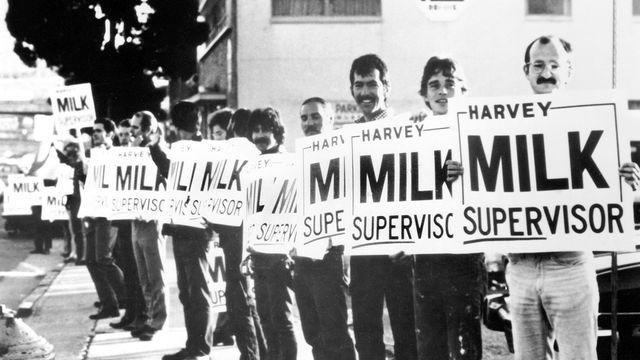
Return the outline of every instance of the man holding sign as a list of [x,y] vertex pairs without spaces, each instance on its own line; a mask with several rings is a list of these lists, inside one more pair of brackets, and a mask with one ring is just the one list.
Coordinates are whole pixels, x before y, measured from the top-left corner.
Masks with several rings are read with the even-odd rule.
[[[599,294],[596,280],[592,253],[583,251],[510,253],[507,280],[509,286],[515,355],[516,359],[552,359],[554,339],[563,357],[579,359],[596,359],[597,319]],[[553,94],[564,88],[571,75],[571,47],[569,43],[555,36],[542,36],[530,43],[525,52],[524,73],[535,94]],[[581,164],[572,168],[578,169],[577,179],[572,175],[572,189],[583,189],[580,177],[582,172],[587,173],[596,188],[592,190],[593,198],[601,195],[609,186],[599,186],[605,180],[593,160],[595,145],[601,139],[591,140],[591,134],[584,147],[580,146],[578,154],[570,159]],[[545,173],[540,174],[536,166],[536,191],[568,189],[562,182],[568,179],[551,178]],[[633,189],[639,185],[640,170],[634,163],[624,163],[618,172]],[[526,230],[541,232],[539,224],[542,217],[536,219],[535,213],[540,210],[534,206],[526,209]],[[521,194],[530,194],[532,190],[527,171],[523,165],[518,167],[518,184]],[[571,226],[565,221],[565,234],[572,230],[577,234],[585,233],[587,224],[582,217],[583,229],[576,222]],[[469,118],[493,118],[490,110],[475,114],[475,108],[470,107]],[[545,105],[538,102],[540,116],[547,116],[547,112],[562,111],[563,107],[550,110],[550,102]],[[449,175],[453,179],[462,173],[462,169],[457,162],[449,167]],[[549,225],[551,232],[544,232],[540,238],[529,238],[534,241],[554,234],[559,216],[555,215],[554,223]],[[611,219],[622,232],[621,207],[615,218]],[[571,217],[584,214],[575,209],[585,208],[581,203],[571,209]],[[516,219],[511,221],[511,234],[516,233],[514,226],[520,221]],[[536,158],[535,163],[546,171],[543,160]],[[523,113],[520,117],[535,117],[527,113],[523,104]],[[519,246],[532,246],[530,241],[521,241]],[[472,166],[470,178],[474,178],[474,170],[475,164],[468,164]],[[526,163],[527,159],[519,155],[519,162]],[[509,210],[510,217],[520,210]],[[562,124],[557,124],[558,132],[563,130]],[[616,208],[617,204],[609,204],[608,209]],[[575,242],[570,246],[580,246],[582,242]],[[571,143],[571,134],[580,134],[573,131],[568,134]],[[544,146],[538,141],[533,147]],[[519,149],[526,149],[525,144],[520,144]],[[583,235],[584,242],[589,241],[588,236]],[[509,189],[509,193],[512,197],[516,194]],[[510,183],[502,186],[511,189]],[[465,221],[472,219],[465,215]],[[603,207],[596,203],[593,207]],[[565,209],[565,219],[569,215]],[[473,180],[470,188],[474,189]],[[516,234],[525,234],[521,231]]]
[[[161,233],[162,224],[156,220],[137,219],[131,222],[133,251],[140,281],[146,302],[147,314],[149,318],[143,326],[132,331],[132,335],[143,340],[151,340],[155,333],[163,328],[167,315],[168,295],[166,287],[165,269],[166,249],[165,238]],[[150,111],[140,111],[133,115],[130,122],[131,134],[134,138],[132,146],[145,147],[151,142],[151,136],[158,131],[158,121]]]
[[[212,232],[206,229],[166,223],[161,234],[173,236],[173,248],[176,267],[179,298],[183,306],[187,339],[185,347],[176,353],[162,356],[162,360],[207,360],[213,344],[212,299],[211,277],[209,273],[209,255],[212,250]],[[201,119],[197,106],[191,102],[182,101],[173,106],[171,117],[176,128],[180,140],[202,141],[202,136],[199,130]],[[160,145],[160,135],[155,132],[149,145],[152,158],[162,176],[167,178],[169,174],[170,161],[165,151]]]
[[[86,255],[87,267],[94,283],[101,303],[101,308],[99,312],[89,317],[93,319],[100,319],[119,316],[118,302],[124,298],[124,281],[122,271],[114,261],[112,254],[116,242],[117,228],[112,225],[111,221],[103,217],[87,218],[88,225],[86,236],[87,240]],[[93,149],[108,149],[112,147],[115,134],[115,123],[109,119],[97,119],[94,124],[92,138]],[[98,204],[91,204],[92,207]]]
[[[329,359],[342,360],[355,360],[355,352],[352,340],[348,332],[347,319],[347,300],[348,292],[347,275],[344,270],[343,261],[344,245],[339,245],[334,239],[330,238],[323,258],[319,260],[306,257],[295,257],[296,263],[294,278],[294,290],[300,314],[301,324],[305,339],[312,349],[315,360]],[[331,130],[333,126],[333,114],[330,103],[317,96],[304,101],[300,110],[301,126],[305,135],[310,136],[320,134]]]
[[[394,256],[378,255],[355,256],[351,258],[351,284],[353,317],[356,346],[360,359],[381,360],[385,359],[385,347],[383,339],[383,304],[386,299],[394,340],[394,355],[397,360],[409,360],[416,359],[416,340],[413,315],[413,288],[412,281],[413,261],[401,253]],[[384,120],[389,117],[390,111],[386,102],[389,89],[388,71],[386,65],[377,55],[369,54],[355,59],[350,70],[351,93],[363,115],[356,123]]]

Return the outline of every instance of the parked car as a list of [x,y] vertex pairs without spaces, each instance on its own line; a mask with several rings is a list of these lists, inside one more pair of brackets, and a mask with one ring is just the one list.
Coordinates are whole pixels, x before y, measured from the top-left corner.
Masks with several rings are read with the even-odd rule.
[[[619,253],[617,257],[618,287],[617,328],[619,339],[617,360],[637,360],[640,353],[640,251],[626,253]],[[511,329],[511,318],[509,313],[508,304],[509,291],[505,280],[504,271],[489,271],[489,292],[485,298],[483,310],[483,322],[488,329],[504,332],[507,344],[511,352],[513,352],[513,345]],[[596,274],[600,297],[598,323],[598,359],[603,360],[611,359],[610,353],[611,335],[611,252],[595,253]],[[563,350],[556,345],[556,349],[561,354]]]

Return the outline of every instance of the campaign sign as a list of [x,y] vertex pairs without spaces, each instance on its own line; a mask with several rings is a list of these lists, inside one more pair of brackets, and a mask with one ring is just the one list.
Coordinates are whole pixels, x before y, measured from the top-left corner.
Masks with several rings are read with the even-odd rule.
[[103,148],[94,148],[90,150],[90,155],[84,187],[81,193],[81,202],[78,217],[110,217],[111,213],[109,205],[109,200],[115,186],[113,181],[114,177],[109,175],[111,172],[110,168],[111,164],[109,156],[108,150]]
[[386,121],[369,123],[351,127],[350,144],[352,148],[353,168],[352,197],[350,203],[353,220],[349,229],[352,255],[389,255],[403,251],[407,253],[435,253],[460,251],[457,240],[454,236],[452,197],[460,193],[459,185],[446,182],[446,161],[452,159],[452,149],[455,143],[455,132],[452,128],[453,122],[446,116],[426,118],[423,122],[414,123],[403,117],[397,117]]
[[41,178],[32,176],[28,176],[21,174],[9,174],[7,178],[7,186],[4,193],[4,205],[3,216],[20,215],[31,215],[32,211],[31,207],[36,206],[41,204],[42,190],[44,186]]
[[170,158],[171,162],[167,184],[167,190],[170,220],[176,224],[202,228],[203,217],[212,222],[225,225],[240,226],[245,213],[245,207],[240,174],[249,162],[250,152],[242,151],[237,142],[219,141],[179,141],[172,146]]
[[620,130],[626,120],[626,106],[611,90],[596,93],[516,97],[484,98],[462,98],[456,108],[459,132],[461,160],[464,166],[463,190],[459,215],[456,219],[456,235],[463,240],[465,251],[531,252],[593,250],[633,250],[633,217],[631,188],[619,178],[618,169],[622,163],[629,160],[629,135]]
[[48,186],[43,188],[42,197],[42,203],[41,220],[47,221],[64,220],[69,220],[69,214],[66,209],[67,195],[62,193],[56,186]]
[[141,218],[146,220],[159,219],[168,208],[165,197],[165,189],[160,177],[157,176],[157,167],[150,157],[149,147],[114,147],[107,152],[108,162],[107,172],[110,179],[109,183],[113,184],[113,190],[110,197],[110,219],[118,220],[137,219]]
[[244,249],[250,248],[259,253],[282,254],[288,254],[296,243],[298,222],[297,215],[297,179],[294,162],[295,158],[293,154],[260,155],[250,169],[246,186],[247,211],[244,223]]
[[351,219],[351,212],[347,211],[351,189],[351,159],[348,139],[343,132],[330,132],[309,137],[300,138],[296,140],[296,148],[298,180],[298,200],[299,218],[296,253],[300,256],[322,259],[329,246],[345,245],[347,238],[346,228]]
[[91,88],[91,84],[87,83],[54,88],[51,94],[51,103],[53,115],[55,119],[55,126],[57,133],[62,134],[73,128],[92,127],[96,116],[94,103]]
[[211,265],[211,271],[210,273],[213,281],[210,284],[212,303],[212,312],[215,313],[226,312],[226,297],[225,293],[226,289],[226,265],[224,261],[224,257],[222,248],[214,247],[209,255],[209,262]]
[[246,198],[243,186],[246,180],[246,174],[250,164],[259,154],[257,147],[245,138],[237,138],[224,141],[205,141],[209,151],[216,155],[207,158],[202,179],[203,191],[207,191],[203,201],[206,205],[202,211],[203,215],[209,222],[222,225],[237,226],[241,225],[246,213]]

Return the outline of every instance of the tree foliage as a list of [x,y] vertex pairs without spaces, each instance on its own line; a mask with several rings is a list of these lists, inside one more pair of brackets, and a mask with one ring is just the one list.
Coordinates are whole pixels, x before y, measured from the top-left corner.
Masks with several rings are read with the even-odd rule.
[[154,88],[152,76],[187,78],[196,72],[195,47],[206,39],[207,29],[205,24],[197,22],[198,0],[149,0],[145,2],[154,10],[145,22],[135,9],[142,4],[141,0],[8,0],[9,4],[6,20],[10,32],[16,40],[14,50],[27,66],[35,66],[37,58],[45,60],[48,66],[64,78],[67,84],[91,82],[98,116],[109,116],[116,120],[130,116],[133,112],[145,109],[157,112],[165,91]]

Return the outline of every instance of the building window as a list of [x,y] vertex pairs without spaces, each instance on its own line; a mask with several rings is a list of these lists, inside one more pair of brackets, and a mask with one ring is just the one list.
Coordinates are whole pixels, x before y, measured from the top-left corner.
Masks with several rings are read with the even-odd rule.
[[640,16],[640,0],[633,0],[632,5],[632,12],[633,16]]
[[548,15],[567,16],[571,16],[571,0],[528,0],[528,6],[527,10],[528,15]]
[[272,0],[272,15],[275,17],[311,17],[326,16],[330,17],[349,16],[381,16],[381,0]]

